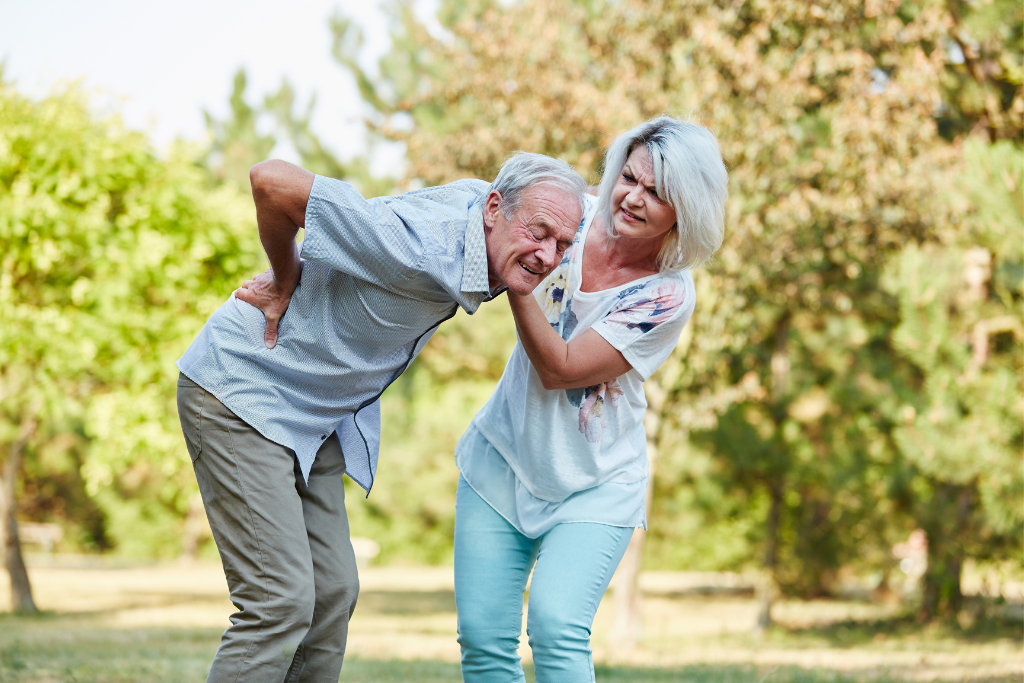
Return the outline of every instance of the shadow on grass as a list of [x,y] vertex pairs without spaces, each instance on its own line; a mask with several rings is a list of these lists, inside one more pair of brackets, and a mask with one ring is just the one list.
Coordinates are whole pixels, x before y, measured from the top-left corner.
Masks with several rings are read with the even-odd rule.
[[[852,683],[861,679],[847,677],[830,670],[814,669],[805,669],[797,667],[759,667],[735,665],[691,665],[677,668],[638,668],[597,666],[595,670],[597,683],[677,683]],[[894,683],[898,680],[882,676],[871,676],[871,683]]]
[[[836,683],[854,683],[863,679],[846,677],[832,671],[817,669],[812,670],[795,667],[758,667],[727,665],[693,665],[684,667],[662,668],[595,666],[596,683]],[[346,661],[341,679],[342,683],[367,683],[371,681],[383,683],[458,683],[462,681],[459,664],[423,661],[402,662],[390,661],[368,661],[351,659]],[[871,676],[871,683],[894,683],[899,680],[883,676]],[[535,683],[533,669],[527,664],[524,668],[527,683]]]
[[1004,640],[1024,641],[1024,622],[1002,616],[977,618],[963,625],[955,619],[939,620],[923,625],[912,615],[904,615],[893,618],[869,621],[845,620],[821,626],[793,628],[775,627],[769,637],[772,641],[782,644],[792,644],[798,640],[822,640],[837,648],[849,648],[882,643],[890,640],[901,642],[954,640],[968,645]]
[[440,613],[456,613],[454,592],[450,590],[439,590],[437,591],[361,591],[358,598],[357,613],[364,614],[409,615],[420,615]]
[[[359,596],[357,611],[361,614],[370,614],[416,616],[443,613],[455,613],[455,599],[453,590],[432,591],[362,591]],[[0,612],[0,626],[14,622],[44,622],[49,619],[73,620],[78,621],[100,618],[133,609],[149,609],[194,604],[222,603],[221,598],[211,599],[207,594],[188,594],[139,591],[133,594],[138,600],[101,609],[62,613],[47,611],[41,611],[35,614]],[[225,606],[224,616],[225,628],[231,611],[230,606]]]

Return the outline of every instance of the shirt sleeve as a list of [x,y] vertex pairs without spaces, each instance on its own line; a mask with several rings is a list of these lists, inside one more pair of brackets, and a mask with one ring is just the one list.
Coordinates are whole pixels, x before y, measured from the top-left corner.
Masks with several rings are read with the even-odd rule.
[[655,279],[621,291],[612,310],[592,327],[621,354],[646,381],[671,354],[678,342],[679,336],[694,310],[695,291],[689,271]]
[[418,269],[423,255],[423,246],[415,226],[402,221],[384,200],[378,199],[367,200],[347,182],[316,175],[307,205],[301,254],[301,258],[317,262],[360,279],[384,286],[389,286],[408,277],[410,273]]

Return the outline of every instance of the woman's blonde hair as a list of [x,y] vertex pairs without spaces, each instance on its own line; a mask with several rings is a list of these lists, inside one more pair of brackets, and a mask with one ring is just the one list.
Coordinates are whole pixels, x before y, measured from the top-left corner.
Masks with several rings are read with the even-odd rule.
[[728,176],[716,138],[710,130],[702,125],[668,116],[661,116],[644,123],[618,137],[609,148],[605,156],[604,173],[600,186],[598,212],[603,218],[610,235],[615,236],[612,218],[611,194],[630,154],[640,145],[645,145],[653,165],[656,195],[673,206],[677,217],[677,223],[666,236],[657,260],[660,271],[695,268],[708,261],[723,243],[725,205],[728,195]]

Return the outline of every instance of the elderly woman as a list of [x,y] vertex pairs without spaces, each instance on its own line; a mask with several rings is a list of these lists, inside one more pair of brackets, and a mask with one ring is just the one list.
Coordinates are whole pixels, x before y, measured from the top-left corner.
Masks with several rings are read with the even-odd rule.
[[646,404],[642,383],[668,358],[695,306],[695,291],[689,269],[707,261],[722,243],[728,176],[714,135],[701,125],[661,116],[620,136],[607,151],[603,181],[561,263],[531,295],[508,295],[520,337],[497,387],[458,444],[455,457],[461,472],[457,495],[455,542],[455,586],[463,678],[468,683],[508,683],[525,680],[517,652],[521,630],[523,593],[532,568],[527,629],[538,683],[570,683],[595,680],[589,640],[594,614],[636,527],[646,527],[645,494],[648,472],[643,421]]

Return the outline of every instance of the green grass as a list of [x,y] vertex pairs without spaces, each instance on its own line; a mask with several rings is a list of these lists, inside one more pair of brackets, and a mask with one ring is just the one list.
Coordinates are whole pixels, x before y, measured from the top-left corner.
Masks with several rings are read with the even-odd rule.
[[[817,669],[809,670],[796,667],[757,667],[726,665],[692,665],[684,667],[667,669],[612,667],[595,667],[597,680],[601,683],[616,683],[620,682],[641,683],[764,683],[851,683],[857,679],[843,676],[833,671]],[[871,678],[872,683],[889,683],[900,680],[883,676]]]
[[[34,617],[0,617],[0,681],[7,683],[183,683],[204,680],[220,636],[219,630],[187,628],[112,629],[95,627],[90,618],[44,615]],[[660,683],[683,681],[698,683],[759,683],[769,672],[748,667],[726,666],[693,666],[670,669],[635,668],[598,666],[597,677],[599,682]],[[350,657],[346,662],[342,679],[345,683],[388,683],[392,682],[457,683],[461,681],[459,666],[453,663],[422,661],[374,661]],[[767,683],[838,683],[849,680],[827,671],[785,670],[771,671]],[[532,666],[526,669],[528,682],[534,681]]]
[[[110,628],[94,615],[64,615],[44,614],[32,617],[0,615],[0,682],[11,683],[190,683],[204,680],[219,641],[220,629],[186,628]],[[871,677],[851,677],[826,669],[776,668],[728,665],[693,665],[673,668],[598,666],[596,670],[598,683],[851,683],[868,680],[874,683],[892,683],[903,679],[887,676],[884,671],[875,671]],[[390,682],[459,683],[461,679],[458,664],[432,661],[380,661],[361,659],[355,654],[346,660],[342,681],[346,683],[386,683]],[[867,624],[841,623],[821,629],[798,631],[777,629],[768,635],[768,642],[799,647],[799,641],[825,641],[842,647],[877,641],[879,634],[908,637],[915,633],[915,625],[907,619]],[[957,636],[964,645],[972,640],[985,641],[995,638],[1021,639],[1020,622],[989,622],[970,633],[956,633],[955,626],[937,626],[921,636],[938,641]],[[532,669],[527,667],[527,683],[534,682]]]
[[974,620],[966,626],[953,619],[939,620],[922,625],[912,615],[903,615],[894,618],[875,621],[862,621],[846,620],[811,628],[773,628],[767,635],[768,642],[783,646],[807,647],[816,645],[838,648],[884,647],[886,642],[905,646],[912,645],[918,650],[943,649],[1003,641],[1024,643],[1024,621],[1002,617],[990,617]]
[[[11,683],[182,683],[204,680],[218,641],[219,632],[202,629],[143,629],[127,630],[50,628],[68,620],[43,617],[0,620],[0,681]],[[599,666],[596,671],[599,683],[761,683],[844,683],[854,680],[829,671],[786,668],[765,670],[752,667],[699,665],[667,669]],[[424,661],[374,661],[350,657],[345,664],[342,681],[346,683],[461,683],[459,665],[451,663]],[[526,667],[528,683],[534,682],[532,667]],[[875,678],[878,683],[885,683],[897,679]],[[10,629],[17,623],[21,628]]]
[[[65,618],[44,617],[0,619],[0,680],[9,683],[183,683],[203,680],[217,646],[219,631],[204,629],[141,629],[123,630],[76,628]],[[596,679],[601,683],[665,683],[674,682],[713,683],[842,683],[853,680],[830,671],[787,668],[767,670],[750,667],[702,665],[668,669],[598,666]],[[350,657],[346,662],[342,679],[346,683],[389,683],[407,682],[428,683],[459,683],[461,678],[458,664],[424,661],[374,661]],[[527,667],[527,681],[532,683],[534,679],[531,667]],[[896,679],[874,678],[880,683]]]

